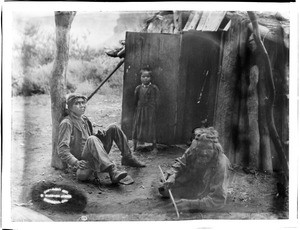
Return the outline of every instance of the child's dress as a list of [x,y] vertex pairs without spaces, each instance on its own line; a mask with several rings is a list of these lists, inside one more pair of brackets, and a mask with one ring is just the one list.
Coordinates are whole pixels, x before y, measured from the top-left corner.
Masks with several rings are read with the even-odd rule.
[[150,83],[148,86],[142,85],[137,86],[134,93],[135,99],[136,110],[135,111],[133,125],[133,131],[132,138],[139,141],[151,143],[156,140],[156,108],[158,104],[159,98],[159,88],[155,85]]

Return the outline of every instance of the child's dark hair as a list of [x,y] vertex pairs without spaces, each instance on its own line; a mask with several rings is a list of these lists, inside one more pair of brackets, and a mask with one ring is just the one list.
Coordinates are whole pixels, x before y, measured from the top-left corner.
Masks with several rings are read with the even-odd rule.
[[148,65],[144,66],[141,68],[141,71],[146,71],[151,72],[150,66]]
[[151,78],[152,76],[152,71],[151,71],[149,66],[148,66],[141,68],[140,73],[141,74],[144,72],[148,72]]

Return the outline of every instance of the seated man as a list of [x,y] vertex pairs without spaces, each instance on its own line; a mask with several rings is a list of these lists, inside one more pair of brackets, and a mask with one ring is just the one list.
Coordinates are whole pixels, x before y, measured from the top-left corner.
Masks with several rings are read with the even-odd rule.
[[159,191],[163,197],[169,197],[168,189],[170,189],[176,201],[177,206],[179,210],[213,210],[218,209],[224,206],[226,202],[229,177],[229,173],[228,169],[230,164],[228,159],[225,155],[221,146],[218,140],[218,132],[211,127],[209,128],[199,128],[195,130],[195,139],[193,140],[191,145],[186,151],[182,157],[176,159],[176,163],[172,167],[171,173],[168,173],[166,181],[159,189]]
[[108,172],[110,176],[112,183],[117,183],[127,176],[127,172],[117,170],[114,163],[109,158],[108,156],[114,140],[121,152],[122,158],[122,165],[125,165],[135,167],[145,167],[145,164],[137,160],[136,156],[133,156],[130,149],[125,135],[120,128],[115,125],[109,126],[107,130],[100,132],[96,135],[93,135],[92,125],[88,118],[84,115],[87,101],[85,96],[78,94],[71,94],[66,97],[66,107],[68,114],[61,122],[59,127],[58,148],[58,153],[62,160],[71,166],[74,166],[77,170],[77,179],[82,181],[89,179],[93,172]]

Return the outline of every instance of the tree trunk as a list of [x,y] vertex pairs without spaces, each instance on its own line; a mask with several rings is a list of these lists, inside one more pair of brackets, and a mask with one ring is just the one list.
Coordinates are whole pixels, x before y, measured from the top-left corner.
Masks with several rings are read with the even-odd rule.
[[261,40],[260,35],[258,28],[258,24],[256,14],[248,10],[248,14],[253,26],[254,37],[260,56],[261,54],[262,65],[266,68],[263,73],[266,77],[266,87],[268,95],[267,96],[266,103],[267,123],[271,138],[274,144],[280,160],[282,163],[284,173],[287,178],[288,174],[288,165],[282,144],[278,134],[274,123],[273,108],[274,101],[275,95],[275,89],[270,60],[267,52]]
[[67,68],[69,57],[69,50],[70,30],[72,22],[76,12],[68,11],[55,11],[56,37],[56,55],[53,67],[52,77],[50,80],[51,109],[52,121],[52,155],[51,166],[57,169],[63,169],[67,166],[59,157],[57,152],[57,148],[58,134],[59,124],[63,117],[64,113],[64,107],[66,88],[66,76]]

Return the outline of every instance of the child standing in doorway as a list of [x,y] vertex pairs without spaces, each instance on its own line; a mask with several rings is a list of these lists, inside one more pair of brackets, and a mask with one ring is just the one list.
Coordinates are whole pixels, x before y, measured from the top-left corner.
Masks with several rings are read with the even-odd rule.
[[155,154],[159,151],[157,150],[156,137],[156,112],[159,101],[159,90],[156,85],[151,83],[152,73],[148,67],[141,69],[140,75],[141,73],[141,84],[136,87],[134,92],[135,102],[136,109],[135,110],[133,125],[133,133],[132,135],[134,148],[133,151],[137,151],[137,142],[143,142],[152,143],[153,148],[152,152]]

